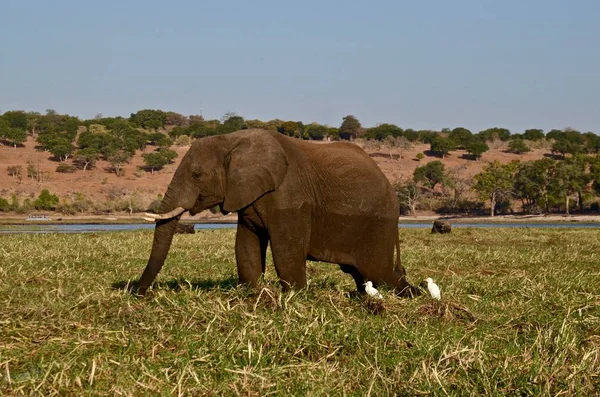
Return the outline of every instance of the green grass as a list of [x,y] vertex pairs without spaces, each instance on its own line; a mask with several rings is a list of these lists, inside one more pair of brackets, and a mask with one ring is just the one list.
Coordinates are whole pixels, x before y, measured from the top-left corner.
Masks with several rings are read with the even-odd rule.
[[0,395],[270,395],[467,395],[593,395],[600,390],[600,236],[599,230],[513,229],[455,229],[451,235],[431,235],[425,230],[401,230],[403,261],[414,283],[432,276],[443,290],[441,303],[424,296],[412,300],[397,298],[384,289],[384,303],[348,296],[354,287],[350,277],[331,264],[309,263],[309,287],[303,291],[281,294],[271,262],[261,289],[252,291],[236,285],[233,230],[216,230],[176,236],[169,258],[152,292],[145,299],[132,296],[122,286],[140,276],[149,254],[152,233],[147,231],[67,235],[0,235]]

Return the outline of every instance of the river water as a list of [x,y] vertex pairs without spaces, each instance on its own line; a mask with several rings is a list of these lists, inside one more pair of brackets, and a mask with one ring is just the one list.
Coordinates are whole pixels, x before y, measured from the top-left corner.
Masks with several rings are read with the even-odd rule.
[[[56,233],[79,233],[102,232],[129,231],[138,230],[154,230],[154,224],[60,224],[44,225],[37,224],[35,225],[0,225],[0,234],[17,234]],[[460,223],[452,224],[452,228],[566,228],[570,229],[583,228],[595,228],[600,229],[600,223],[565,223]],[[203,224],[199,223],[195,225],[195,230],[203,230],[235,228],[236,224],[209,223]],[[433,227],[431,223],[399,223],[399,228],[416,229]]]

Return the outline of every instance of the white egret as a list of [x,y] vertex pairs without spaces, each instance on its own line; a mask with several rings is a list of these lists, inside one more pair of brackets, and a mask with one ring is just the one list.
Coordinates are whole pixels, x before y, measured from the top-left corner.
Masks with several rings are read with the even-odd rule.
[[368,295],[377,299],[383,299],[383,297],[373,285],[371,281],[367,281],[364,285],[365,285],[365,291]]
[[427,285],[427,287],[430,294],[433,299],[440,300],[441,298],[441,294],[440,289],[436,283],[434,282],[432,278],[428,278],[426,279]]

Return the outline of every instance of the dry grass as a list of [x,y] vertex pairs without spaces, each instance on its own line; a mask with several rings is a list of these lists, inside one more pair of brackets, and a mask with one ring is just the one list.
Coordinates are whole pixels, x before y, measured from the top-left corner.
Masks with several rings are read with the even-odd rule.
[[217,230],[177,236],[167,263],[151,295],[145,298],[132,297],[123,286],[140,275],[147,259],[152,237],[151,232],[122,232],[70,235],[0,235],[0,395],[142,395],[151,394],[222,395],[415,395],[419,394],[458,395],[551,395],[566,394],[593,395],[600,387],[600,234],[595,230],[505,229],[457,229],[450,235],[430,235],[426,230],[400,230],[404,241],[403,260],[414,283],[431,276],[442,288],[442,302],[435,302],[425,296],[412,300],[398,299],[385,289],[383,302],[349,296],[354,283],[333,265],[312,263],[309,267],[310,286],[303,291],[281,294],[271,264],[261,288],[253,291],[236,285],[233,230]]

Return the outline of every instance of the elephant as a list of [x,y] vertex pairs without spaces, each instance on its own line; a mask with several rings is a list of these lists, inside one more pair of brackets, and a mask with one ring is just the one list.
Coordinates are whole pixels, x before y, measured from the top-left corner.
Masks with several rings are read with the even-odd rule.
[[398,230],[399,208],[395,191],[375,162],[360,147],[348,142],[339,142],[318,144],[288,137],[274,131],[248,129],[221,135],[205,137],[195,140],[179,165],[168,187],[157,213],[146,213],[147,219],[156,222],[151,253],[147,265],[136,286],[138,294],[144,295],[164,264],[179,220],[185,211],[192,215],[219,205],[224,213],[237,212],[238,216],[235,245],[236,264],[240,283],[255,287],[265,271],[266,249],[270,245],[275,269],[283,290],[304,288],[307,284],[306,261],[311,260],[338,264],[342,271],[352,276],[359,293],[364,293],[366,280],[376,286],[385,284],[404,296],[418,295],[419,291],[407,281],[405,271],[401,264]]

